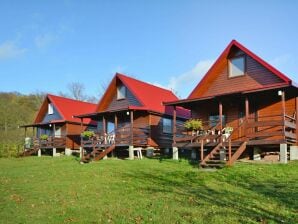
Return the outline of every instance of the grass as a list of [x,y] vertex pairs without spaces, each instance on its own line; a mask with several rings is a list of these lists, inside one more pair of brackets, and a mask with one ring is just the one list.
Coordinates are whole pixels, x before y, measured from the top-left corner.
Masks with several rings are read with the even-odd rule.
[[279,164],[272,164],[268,165],[240,163],[231,168],[226,168],[213,172],[199,170],[184,160],[180,161],[149,159],[129,161],[125,160],[109,160],[80,165],[75,157],[63,157],[59,158],[45,157],[31,157],[27,158],[20,158],[0,159],[0,223],[7,223],[298,223],[298,162],[285,165]]

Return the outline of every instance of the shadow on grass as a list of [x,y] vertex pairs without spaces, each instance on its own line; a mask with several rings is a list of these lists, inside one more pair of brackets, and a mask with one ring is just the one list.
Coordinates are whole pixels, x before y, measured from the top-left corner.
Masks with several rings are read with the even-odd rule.
[[[184,198],[194,198],[195,203],[191,203],[194,206],[206,205],[206,219],[210,215],[208,209],[217,206],[219,209],[215,212],[218,214],[223,211],[219,208],[227,208],[229,213],[239,218],[239,222],[247,222],[247,218],[254,222],[268,223],[269,220],[278,223],[295,223],[295,208],[297,212],[297,200],[294,199],[295,195],[295,189],[287,186],[290,191],[278,189],[280,186],[286,184],[276,181],[272,181],[269,183],[255,180],[245,175],[241,176],[241,181],[231,181],[230,177],[226,177],[216,178],[225,172],[218,173],[205,179],[198,179],[194,172],[185,173],[177,171],[169,172],[162,175],[156,173],[139,170],[137,173],[129,173],[130,177],[137,180],[141,187],[150,194],[158,192],[169,194],[175,194],[178,188],[179,194],[185,196]],[[283,211],[277,211],[265,205],[270,205],[271,201],[276,205],[283,207]],[[152,183],[150,187],[146,186],[149,178]],[[190,204],[188,200],[180,202]],[[261,201],[266,197],[266,202]],[[223,215],[227,216],[228,214]]]

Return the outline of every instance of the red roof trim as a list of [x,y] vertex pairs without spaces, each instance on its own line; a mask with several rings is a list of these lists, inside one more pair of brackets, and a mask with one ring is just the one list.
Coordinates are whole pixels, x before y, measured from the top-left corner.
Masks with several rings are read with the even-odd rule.
[[251,57],[280,78],[285,82],[288,84],[292,84],[292,80],[282,73],[275,68],[271,65],[266,62],[258,56],[245,47],[241,44],[235,40],[232,40],[222,53],[220,55],[215,62],[207,72],[203,78],[188,96],[187,99],[191,99],[193,95],[196,91],[198,89],[206,82],[206,80],[209,75],[215,68],[220,61],[224,59],[229,52],[230,51],[231,47],[235,46],[237,47]]

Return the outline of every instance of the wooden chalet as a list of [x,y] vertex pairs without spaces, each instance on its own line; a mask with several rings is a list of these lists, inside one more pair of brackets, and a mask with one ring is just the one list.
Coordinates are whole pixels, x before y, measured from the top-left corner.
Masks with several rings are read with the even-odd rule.
[[210,166],[221,166],[227,163],[231,165],[238,159],[242,157],[259,158],[269,152],[273,154],[286,154],[289,147],[297,150],[297,141],[298,137],[297,126],[298,96],[297,85],[289,78],[260,58],[238,42],[233,40],[227,47],[192,92],[187,99],[169,102],[165,103],[165,105],[174,107],[181,106],[187,109],[191,110],[191,117],[195,119],[200,119],[203,123],[203,128],[196,134],[188,135],[183,125],[177,123],[174,115],[173,146],[174,158],[178,158],[178,148],[184,148],[193,149],[200,161],[201,167]]
[[[71,154],[72,150],[79,150],[80,144],[80,133],[88,127],[96,126],[90,119],[86,119],[84,123],[81,123],[81,120],[73,117],[73,114],[90,112],[95,111],[96,104],[89,103],[53,95],[47,94],[38,112],[33,124],[24,125],[25,131],[25,143],[23,155],[30,155],[36,153],[40,156],[42,150],[47,153],[52,152],[54,157],[58,152],[65,151],[65,154]],[[28,128],[32,128],[31,137],[27,136]]]
[[[118,73],[117,72],[97,106],[95,113],[79,115],[75,117],[81,118],[82,122],[87,118],[97,121],[96,137],[86,140],[82,139],[82,161],[89,160],[92,156],[96,161],[102,158],[112,151],[118,155],[115,156],[121,156],[126,157],[127,153],[132,160],[134,157],[134,152],[138,152],[138,156],[142,156],[142,150],[150,149],[150,153],[155,148],[172,148],[172,119],[173,107],[163,105],[163,101],[175,101],[179,99],[170,91],[141,81]],[[176,120],[183,121],[189,117],[189,111],[178,107],[176,113]]]

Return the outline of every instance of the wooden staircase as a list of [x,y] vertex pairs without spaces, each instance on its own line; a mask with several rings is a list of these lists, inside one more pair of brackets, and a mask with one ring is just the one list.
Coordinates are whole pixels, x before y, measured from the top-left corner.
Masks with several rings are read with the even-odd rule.
[[85,154],[81,160],[81,162],[86,163],[90,162],[93,158],[94,161],[97,161],[101,159],[107,155],[108,153],[112,152],[115,148],[115,144],[109,146],[108,147],[94,148],[91,152],[86,155]]
[[229,139],[229,142],[226,142],[220,143],[213,148],[209,153],[200,163],[200,167],[205,168],[222,168],[227,165],[232,165],[241,155],[241,154],[245,151],[247,142],[246,141],[234,142],[232,143]]
[[37,152],[39,149],[39,147],[35,147],[27,150],[24,150],[22,153],[21,152],[19,156],[22,157],[29,156],[35,153],[37,153]]

